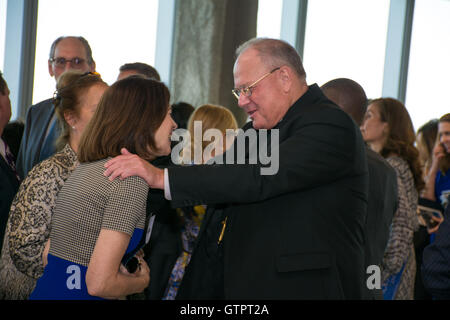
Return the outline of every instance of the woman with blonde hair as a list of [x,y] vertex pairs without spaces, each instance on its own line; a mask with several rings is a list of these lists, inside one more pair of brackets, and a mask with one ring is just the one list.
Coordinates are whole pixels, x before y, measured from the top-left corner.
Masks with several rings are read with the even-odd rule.
[[51,227],[51,220],[53,215],[58,194],[66,180],[78,165],[77,154],[82,133],[93,115],[102,96],[108,85],[102,80],[98,74],[75,71],[68,71],[59,78],[53,102],[55,106],[55,111],[63,131],[57,141],[58,153],[34,166],[22,183],[12,204],[6,230],[0,262],[0,299],[27,299],[34,287],[38,278],[42,276],[44,268],[43,253],[49,238]]
[[419,227],[417,214],[418,196],[424,185],[421,166],[419,160],[419,154],[414,145],[415,135],[411,119],[405,107],[400,101],[390,98],[381,98],[370,101],[361,129],[363,137],[370,148],[384,157],[395,170],[397,174],[398,194],[399,205],[391,223],[391,232],[382,262],[382,287],[384,296],[386,300],[397,299],[414,299],[414,283],[416,271],[416,262],[413,241],[413,234]]
[[[226,108],[222,106],[210,104],[206,104],[197,108],[191,115],[189,119],[187,128],[190,136],[190,144],[183,152],[184,164],[201,164],[206,163],[214,157],[218,156],[227,150],[232,144],[234,138],[234,134],[229,134],[238,128],[236,120],[233,114]],[[180,284],[183,278],[185,269],[189,262],[194,248],[194,244],[199,232],[204,215],[206,211],[206,206],[202,205],[191,207],[177,208],[177,212],[181,227],[181,234],[182,250],[177,259],[170,275],[167,287],[163,297],[164,300],[174,300]],[[211,138],[214,137],[214,142]]]
[[219,105],[206,104],[197,108],[191,115],[188,121],[187,129],[189,133],[190,140],[188,145],[183,151],[183,164],[201,164],[205,163],[212,158],[221,154],[231,145],[234,139],[234,131],[238,128],[236,120],[234,116],[229,109]]

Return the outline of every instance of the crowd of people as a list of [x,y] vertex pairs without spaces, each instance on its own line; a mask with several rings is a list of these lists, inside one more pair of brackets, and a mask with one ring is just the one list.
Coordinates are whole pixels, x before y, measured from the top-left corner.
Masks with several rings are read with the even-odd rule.
[[[8,85],[0,74],[0,299],[12,300],[93,299],[165,300],[184,299],[318,299],[413,300],[450,298],[450,198],[450,114],[438,115],[415,131],[408,110],[401,101],[391,98],[369,99],[360,84],[348,78],[333,79],[320,86],[307,83],[305,70],[297,51],[285,41],[265,38],[250,39],[237,48],[233,72],[235,88],[231,92],[250,119],[241,129],[227,107],[208,103],[195,107],[186,102],[171,103],[170,93],[155,68],[144,63],[127,63],[119,67],[117,81],[108,86],[96,71],[96,64],[88,42],[84,37],[63,36],[55,40],[50,49],[48,68],[57,85],[53,97],[28,108],[25,124],[12,121]],[[267,173],[267,154],[276,162],[276,171]],[[370,270],[374,270],[379,279],[369,286]],[[182,147],[175,143],[175,134]]]

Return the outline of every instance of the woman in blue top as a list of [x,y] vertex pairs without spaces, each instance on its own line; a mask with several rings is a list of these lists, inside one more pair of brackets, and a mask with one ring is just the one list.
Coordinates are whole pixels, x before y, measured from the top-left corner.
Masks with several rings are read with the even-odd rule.
[[80,165],[71,175],[59,193],[53,217],[47,265],[30,298],[37,299],[119,299],[131,294],[142,292],[148,285],[150,278],[148,265],[139,258],[139,266],[134,273],[129,273],[122,263],[126,253],[135,251],[144,233],[146,204],[148,185],[140,178],[134,177],[110,182],[103,174],[105,161],[120,154],[121,148],[125,148],[149,160],[170,153],[170,136],[176,125],[170,116],[169,99],[169,91],[163,83],[137,76],[133,76],[116,82],[106,91],[80,141],[78,157]]
[[[435,146],[433,150],[431,167],[426,178],[426,185],[422,197],[440,204],[443,210],[444,211],[448,204],[448,197],[450,194],[450,113],[443,116],[439,119],[437,137]],[[430,233],[437,231],[438,226],[431,230],[429,230]]]

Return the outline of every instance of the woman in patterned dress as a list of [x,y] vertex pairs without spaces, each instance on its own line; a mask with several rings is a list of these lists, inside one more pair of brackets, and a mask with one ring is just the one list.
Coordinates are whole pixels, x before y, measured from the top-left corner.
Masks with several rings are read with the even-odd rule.
[[417,213],[418,195],[424,186],[418,152],[414,146],[415,134],[410,117],[405,107],[400,101],[389,98],[381,98],[370,101],[361,129],[364,139],[372,150],[376,151],[387,160],[397,173],[398,195],[399,201],[398,208],[392,220],[390,235],[382,263],[382,288],[385,299],[412,300],[414,296],[414,283],[416,271],[416,265],[413,241],[413,235],[419,226]]
[[110,181],[104,174],[104,165],[112,157],[119,155],[123,147],[149,161],[163,155],[168,155],[171,150],[170,136],[176,125],[170,115],[169,99],[170,95],[166,86],[161,82],[138,76],[131,76],[115,83],[106,91],[94,115],[81,138],[78,159],[80,163],[67,180],[59,193],[52,219],[52,228],[50,234],[50,249],[48,255],[48,263],[45,267],[43,275],[38,281],[29,299],[75,299],[79,300],[102,299],[120,299],[132,294],[142,292],[148,285],[150,278],[148,265],[139,256],[136,270],[126,269],[124,257],[135,254],[144,235],[148,186],[144,180],[138,177],[132,177]]
[[103,93],[108,85],[96,74],[85,74],[75,71],[68,71],[59,78],[54,100],[57,116],[62,128],[62,132],[57,142],[58,153],[36,165],[29,173],[21,185],[12,204],[6,230],[0,262],[0,299],[27,299],[34,287],[37,279],[43,274],[43,263],[42,256],[51,228],[51,219],[58,193],[65,181],[78,164],[77,153],[80,138],[86,125],[92,116]]

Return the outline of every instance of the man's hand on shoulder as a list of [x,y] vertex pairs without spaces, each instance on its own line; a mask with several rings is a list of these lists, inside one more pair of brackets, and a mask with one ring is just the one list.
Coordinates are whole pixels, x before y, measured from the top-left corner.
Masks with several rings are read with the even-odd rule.
[[121,155],[115,157],[107,162],[106,161],[104,174],[111,182],[116,178],[124,179],[131,176],[138,176],[144,179],[151,188],[164,189],[164,170],[155,167],[145,160],[136,155],[131,153],[127,149],[123,148],[121,150]]

